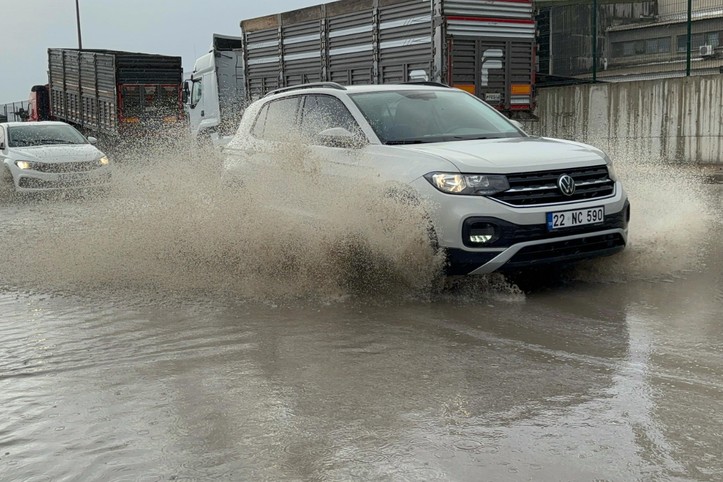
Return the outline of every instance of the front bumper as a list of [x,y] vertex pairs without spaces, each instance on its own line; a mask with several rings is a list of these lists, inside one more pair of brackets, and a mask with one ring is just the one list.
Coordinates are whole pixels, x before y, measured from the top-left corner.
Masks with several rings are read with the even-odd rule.
[[30,170],[11,169],[16,192],[22,193],[43,192],[78,189],[101,187],[108,185],[111,180],[111,171],[109,167],[99,167],[90,171],[78,172],[73,172],[53,173]]
[[[567,203],[544,204],[524,206],[515,206],[482,196],[467,196],[443,194],[438,191],[424,178],[412,183],[419,193],[429,201],[429,213],[435,228],[438,245],[446,251],[448,260],[447,273],[452,274],[484,274],[499,270],[523,268],[552,263],[562,263],[612,254],[623,249],[627,243],[627,225],[630,213],[627,196],[621,184],[616,182],[612,195]],[[547,227],[547,212],[583,209],[604,206],[605,214],[604,222],[550,231]],[[499,228],[497,240],[483,246],[469,244],[469,223],[491,222]]]
[[503,245],[500,247],[474,251],[458,248],[447,248],[447,273],[456,275],[461,274],[479,275],[493,272],[535,267],[550,264],[563,264],[596,257],[608,256],[623,250],[627,243],[628,223],[630,216],[630,204],[626,199],[623,210],[607,216],[603,223],[578,227],[559,232],[548,232],[546,225],[515,225],[505,221],[487,217],[473,218],[466,220],[467,225],[478,222],[490,222],[502,227],[500,238],[492,244]]

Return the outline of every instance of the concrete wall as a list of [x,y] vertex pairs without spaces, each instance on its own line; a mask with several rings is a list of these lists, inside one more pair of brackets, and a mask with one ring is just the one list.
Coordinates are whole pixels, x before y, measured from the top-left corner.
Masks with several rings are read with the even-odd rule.
[[572,86],[538,89],[538,121],[525,122],[525,128],[530,134],[571,139],[589,143],[612,152],[622,149],[633,150],[647,157],[672,162],[703,164],[723,164],[723,75],[671,79]]

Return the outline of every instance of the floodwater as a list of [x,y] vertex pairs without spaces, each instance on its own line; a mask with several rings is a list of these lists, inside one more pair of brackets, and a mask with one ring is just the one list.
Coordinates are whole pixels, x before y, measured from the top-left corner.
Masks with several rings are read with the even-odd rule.
[[[630,247],[614,257],[510,279],[495,276],[440,282],[438,258],[422,240],[425,228],[415,207],[380,201],[372,187],[329,185],[309,163],[250,181],[244,194],[230,195],[218,181],[217,161],[179,154],[119,166],[114,188],[106,197],[81,199],[45,198],[0,204],[0,481],[114,480],[722,480],[723,394],[723,185],[703,184],[691,170],[623,160],[617,165],[633,204]],[[266,209],[268,197],[314,198],[330,223],[274,214]]]

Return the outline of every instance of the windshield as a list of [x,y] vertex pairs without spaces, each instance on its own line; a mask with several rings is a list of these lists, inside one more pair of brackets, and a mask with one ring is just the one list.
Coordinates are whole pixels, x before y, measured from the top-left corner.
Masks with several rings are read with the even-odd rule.
[[52,144],[83,144],[87,143],[86,139],[72,126],[59,124],[55,125],[42,125],[31,123],[26,124],[28,125],[8,127],[8,146],[13,147],[36,146]]
[[471,95],[454,88],[447,91],[398,90],[352,94],[350,96],[366,118],[382,142],[386,144],[400,144],[511,137],[523,137],[522,133],[517,129],[503,116],[494,109]]

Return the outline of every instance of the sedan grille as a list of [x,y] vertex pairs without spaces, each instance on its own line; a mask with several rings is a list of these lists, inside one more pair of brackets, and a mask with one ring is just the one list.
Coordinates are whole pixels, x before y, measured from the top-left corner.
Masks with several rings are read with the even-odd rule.
[[85,172],[99,167],[98,161],[86,161],[82,162],[74,162],[52,163],[47,163],[37,162],[33,163],[33,169],[40,172],[51,173]]
[[[500,201],[513,205],[525,206],[568,202],[585,200],[609,196],[614,193],[614,182],[609,176],[607,166],[597,166],[592,167],[533,172],[506,175],[511,188],[492,197]],[[575,191],[571,196],[567,196],[562,193],[557,184],[558,178],[565,173],[575,180]]]

